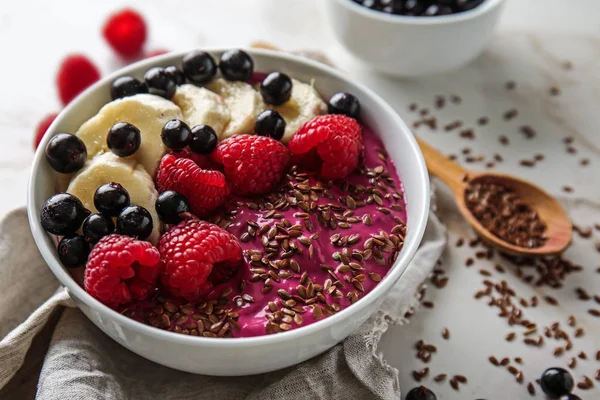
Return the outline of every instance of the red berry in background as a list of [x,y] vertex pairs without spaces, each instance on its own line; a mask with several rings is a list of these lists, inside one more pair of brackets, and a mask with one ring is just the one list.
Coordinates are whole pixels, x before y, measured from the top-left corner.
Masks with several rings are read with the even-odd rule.
[[139,13],[131,9],[124,9],[111,15],[106,22],[103,29],[103,36],[116,53],[126,58],[134,56],[141,53],[144,44],[147,36],[147,29],[145,21]]
[[57,78],[57,85],[60,99],[64,106],[66,105],[81,92],[100,79],[100,73],[96,66],[86,57],[78,54],[74,54],[65,58],[59,67]]
[[57,116],[57,112],[46,116],[39,122],[36,128],[35,132],[34,147],[34,151],[38,147],[41,140],[43,136]]

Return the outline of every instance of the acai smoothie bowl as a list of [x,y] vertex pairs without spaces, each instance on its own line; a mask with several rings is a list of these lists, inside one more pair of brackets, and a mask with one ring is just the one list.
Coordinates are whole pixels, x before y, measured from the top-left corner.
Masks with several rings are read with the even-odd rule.
[[31,228],[41,254],[82,311],[97,326],[121,345],[152,361],[184,371],[213,375],[240,375],[266,372],[296,364],[327,350],[358,328],[376,309],[406,269],[424,234],[429,206],[429,183],[424,161],[411,132],[393,110],[373,92],[328,66],[290,55],[262,50],[216,49],[174,53],[136,63],[100,81],[75,99],[51,125],[36,153],[29,185],[28,211]]

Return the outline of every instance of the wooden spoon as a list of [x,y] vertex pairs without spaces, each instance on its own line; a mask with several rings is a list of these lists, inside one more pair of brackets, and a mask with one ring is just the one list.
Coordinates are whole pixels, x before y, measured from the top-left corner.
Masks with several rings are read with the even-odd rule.
[[[417,138],[419,144],[424,156],[429,172],[444,181],[453,191],[459,210],[481,238],[489,244],[508,254],[520,256],[538,256],[558,254],[564,251],[569,245],[572,239],[572,225],[569,217],[557,200],[536,185],[510,175],[494,172],[475,172],[465,169],[458,164],[450,160],[426,143]],[[521,247],[510,243],[500,238],[489,231],[476,219],[467,207],[465,200],[465,188],[469,182],[483,180],[496,182],[514,190],[523,202],[537,212],[540,218],[547,226],[546,234],[548,238],[544,245],[534,248]]]

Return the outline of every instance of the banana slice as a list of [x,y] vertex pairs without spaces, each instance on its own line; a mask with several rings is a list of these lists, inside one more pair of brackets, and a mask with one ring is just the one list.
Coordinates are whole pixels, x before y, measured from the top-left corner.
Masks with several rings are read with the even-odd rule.
[[191,127],[202,124],[211,126],[215,131],[218,137],[221,139],[226,126],[230,122],[231,116],[230,111],[221,97],[212,91],[189,84],[179,86],[172,100],[176,104],[181,108],[183,116],[183,120]]
[[161,138],[161,129],[168,120],[182,118],[181,110],[173,103],[161,97],[149,94],[139,94],[113,101],[105,105],[97,114],[82,125],[76,134],[86,145],[88,156],[88,160],[93,158],[97,154],[109,151],[106,141],[108,131],[116,122],[129,122],[138,128],[141,133],[141,143],[140,147],[133,157],[141,164],[150,175],[153,177],[166,150]]
[[286,122],[286,127],[283,138],[280,140],[284,143],[288,143],[291,138],[303,123],[319,115],[327,113],[327,106],[313,86],[299,81],[295,79],[292,79],[293,84],[291,96],[287,102],[278,106],[267,105],[267,107],[278,111],[282,116]]
[[158,242],[160,234],[160,221],[155,208],[155,203],[158,195],[151,177],[141,164],[137,164],[135,159],[129,159],[121,158],[110,152],[100,154],[88,161],[82,170],[73,178],[68,187],[67,192],[79,198],[87,209],[97,213],[93,200],[96,189],[101,185],[112,182],[120,183],[129,193],[131,204],[142,206],[150,212],[153,220],[153,232],[147,240],[154,244]]
[[231,119],[227,125],[223,134],[219,137],[221,140],[237,134],[253,134],[255,120],[259,113],[265,109],[265,105],[259,92],[255,90],[252,86],[244,82],[235,81],[231,82],[221,78],[218,78],[209,83],[206,88],[216,93],[222,97],[229,110],[231,115]]

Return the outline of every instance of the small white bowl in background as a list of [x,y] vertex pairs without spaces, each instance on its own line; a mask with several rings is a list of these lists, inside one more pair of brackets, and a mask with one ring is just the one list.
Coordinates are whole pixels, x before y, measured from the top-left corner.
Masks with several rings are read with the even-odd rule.
[[[155,66],[181,65],[182,53],[173,53],[135,63],[100,80],[70,103],[59,115],[46,133],[34,157],[28,190],[28,216],[34,239],[45,261],[80,309],[90,320],[115,341],[145,358],[166,366],[188,372],[210,375],[229,376],[254,374],[272,371],[299,363],[327,350],[358,328],[379,306],[393,285],[400,279],[419,246],[427,223],[429,204],[429,180],[423,156],[410,130],[393,109],[371,90],[351,80],[343,73],[318,62],[282,53],[254,49],[246,51],[253,57],[256,71],[263,72],[279,71],[305,82],[313,80],[316,88],[324,98],[329,98],[334,92],[345,91],[353,93],[361,102],[361,119],[379,135],[396,166],[403,184],[407,206],[407,233],[403,248],[391,270],[374,289],[356,303],[334,315],[304,327],[272,335],[247,338],[210,338],[189,336],[159,329],[133,320],[100,303],[86,292],[60,263],[53,238],[43,230],[40,221],[40,210],[45,200],[55,193],[56,174],[45,160],[44,150],[50,138],[60,132],[75,132],[82,123],[97,113],[100,108],[110,101],[110,87],[113,80],[122,75],[131,75],[140,79],[148,69]],[[225,49],[208,50],[217,59]]]
[[471,10],[449,15],[428,17],[395,15],[369,9],[351,0],[326,0],[324,5],[328,20],[338,41],[353,55],[365,64],[383,73],[398,77],[416,77],[445,72],[462,66],[473,60],[482,52],[492,36],[505,0],[487,0],[479,6]]

